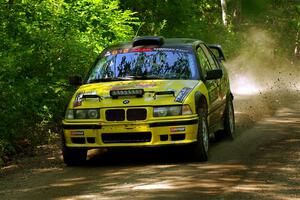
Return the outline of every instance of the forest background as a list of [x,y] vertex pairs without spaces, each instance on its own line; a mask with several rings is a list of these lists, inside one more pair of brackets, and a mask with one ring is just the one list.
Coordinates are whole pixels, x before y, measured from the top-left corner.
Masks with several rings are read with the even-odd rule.
[[[137,36],[150,35],[160,35],[166,37],[186,37],[197,38],[209,43],[217,43],[222,45],[228,59],[232,59],[238,56],[242,48],[256,48],[247,39],[249,30],[254,27],[262,29],[270,34],[274,40],[271,48],[274,56],[282,58],[285,64],[294,67],[299,66],[300,46],[300,0],[294,0],[0,0],[0,131],[0,165],[4,164],[16,155],[33,153],[36,146],[53,143],[59,135],[61,122],[66,104],[74,91],[73,87],[68,84],[68,76],[76,74],[85,75],[99,53],[107,46],[117,42],[129,40]],[[261,51],[251,51],[254,58]]]

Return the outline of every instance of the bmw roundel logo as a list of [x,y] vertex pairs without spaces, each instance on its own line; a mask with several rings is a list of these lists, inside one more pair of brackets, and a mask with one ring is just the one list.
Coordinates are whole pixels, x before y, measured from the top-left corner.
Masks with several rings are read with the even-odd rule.
[[123,104],[127,104],[131,101],[128,100],[125,100],[124,99]]

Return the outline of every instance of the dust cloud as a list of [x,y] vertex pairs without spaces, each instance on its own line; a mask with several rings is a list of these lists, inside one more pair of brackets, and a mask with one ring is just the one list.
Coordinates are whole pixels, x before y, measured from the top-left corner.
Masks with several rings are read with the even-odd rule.
[[299,78],[300,74],[300,67],[287,59],[279,56],[276,42],[266,30],[255,28],[251,28],[245,35],[245,41],[238,56],[226,62],[225,64],[229,72],[231,84],[231,89],[237,101],[235,104],[237,114],[242,113],[246,113],[254,122],[265,116],[273,113],[275,108],[286,102],[289,95],[300,92],[300,82]]

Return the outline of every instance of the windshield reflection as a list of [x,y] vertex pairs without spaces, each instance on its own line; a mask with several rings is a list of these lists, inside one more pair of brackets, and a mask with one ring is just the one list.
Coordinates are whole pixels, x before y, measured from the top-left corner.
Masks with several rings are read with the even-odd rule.
[[97,80],[102,81],[105,79],[120,78],[130,77],[132,79],[136,78],[141,79],[195,79],[197,73],[192,54],[188,52],[178,51],[162,51],[140,52],[133,52],[113,55],[109,55],[101,58],[94,67],[91,71],[88,78],[88,83],[97,82]]

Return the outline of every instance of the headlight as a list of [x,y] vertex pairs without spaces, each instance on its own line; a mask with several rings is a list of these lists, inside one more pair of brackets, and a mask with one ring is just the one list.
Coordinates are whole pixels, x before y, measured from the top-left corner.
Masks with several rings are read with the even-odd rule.
[[87,111],[87,115],[89,119],[95,119],[99,118],[99,110],[95,109],[92,109]]
[[99,109],[78,109],[72,110],[74,109],[70,109],[66,111],[65,119],[98,119],[100,118]]
[[168,108],[166,107],[155,107],[154,109],[153,116],[156,117],[163,117],[168,115]]
[[168,113],[169,116],[174,116],[181,115],[182,111],[181,113],[181,106],[171,106],[170,108],[169,106]]
[[158,107],[154,107],[153,114],[154,117],[159,117],[172,116],[185,115],[192,114],[192,112],[189,106],[190,105],[184,105],[182,106],[170,106]]
[[87,115],[86,110],[80,110],[82,109],[78,110],[75,110],[75,118],[78,119],[86,119],[87,117]]
[[67,110],[65,116],[66,119],[74,119],[74,110]]

